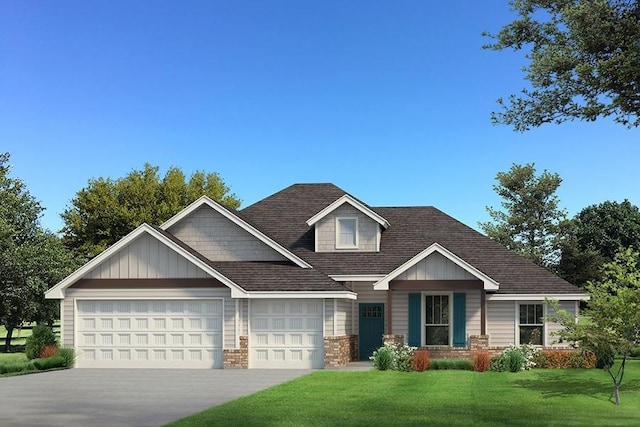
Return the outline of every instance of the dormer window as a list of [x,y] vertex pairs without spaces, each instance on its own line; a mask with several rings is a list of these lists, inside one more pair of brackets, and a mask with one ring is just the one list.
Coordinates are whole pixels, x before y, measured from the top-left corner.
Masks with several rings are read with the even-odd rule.
[[336,217],[336,249],[358,249],[358,217]]

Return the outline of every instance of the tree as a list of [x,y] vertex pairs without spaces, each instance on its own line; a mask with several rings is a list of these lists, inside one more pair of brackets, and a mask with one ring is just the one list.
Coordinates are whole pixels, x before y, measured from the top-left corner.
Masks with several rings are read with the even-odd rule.
[[233,194],[229,194],[230,189],[218,174],[196,171],[187,182],[184,174],[180,169],[173,167],[168,170],[163,178],[159,176],[159,168],[146,163],[142,170],[134,170],[124,177],[115,180],[101,177],[89,180],[87,187],[78,191],[61,216],[64,222],[62,231],[64,244],[75,251],[82,258],[92,258],[143,223],[161,224],[202,195],[206,195],[231,208],[239,208],[240,200]]
[[[586,320],[579,322],[565,311],[559,310],[552,320],[561,324],[565,328],[557,335],[595,353],[601,366],[609,375],[613,383],[615,402],[618,406],[620,402],[619,389],[624,377],[626,362],[631,351],[640,345],[640,254],[629,248],[620,251],[615,255],[613,261],[604,265],[601,280],[587,283],[586,288],[590,295],[589,305],[584,314]],[[616,354],[621,358],[618,367],[614,370]]]
[[525,50],[528,63],[523,69],[532,87],[523,89],[519,95],[510,95],[507,103],[502,99],[497,100],[503,111],[492,113],[492,122],[511,125],[519,132],[551,122],[560,123],[575,119],[593,121],[600,117],[612,116],[615,121],[629,127],[637,127],[640,123],[640,9],[638,0],[510,0],[511,7],[519,17],[505,26],[496,34],[483,33],[494,39],[495,43],[483,47],[495,50],[512,49],[516,51]]
[[581,210],[571,221],[570,236],[562,247],[562,255],[558,270],[559,274],[572,283],[582,286],[590,280],[597,280],[601,265],[607,262],[611,262],[620,248],[632,247],[640,250],[640,209],[636,206],[632,205],[627,199],[622,202],[607,201],[589,206]]
[[545,170],[537,177],[534,164],[518,165],[514,163],[508,172],[499,172],[496,176],[497,184],[492,187],[503,200],[501,204],[505,211],[497,210],[487,206],[488,212],[494,222],[480,222],[480,226],[487,236],[544,267],[551,267],[556,263],[559,255],[559,244],[566,225],[566,212],[558,207],[559,199],[555,193],[562,181],[558,174],[549,172]]
[[52,301],[45,301],[44,293],[47,289],[72,271],[76,264],[57,236],[41,228],[39,218],[43,210],[39,203],[32,197],[21,180],[10,177],[9,153],[0,154],[0,321],[6,328],[5,352],[10,350],[12,336],[14,329],[26,322],[46,322],[51,324],[57,316],[57,305]]

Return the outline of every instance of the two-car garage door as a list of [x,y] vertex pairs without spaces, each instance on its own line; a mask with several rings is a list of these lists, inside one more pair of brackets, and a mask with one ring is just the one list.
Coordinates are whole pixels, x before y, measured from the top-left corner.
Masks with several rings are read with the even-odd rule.
[[77,367],[148,368],[222,368],[222,343],[223,303],[222,299],[202,300],[77,300],[76,337],[78,354]]

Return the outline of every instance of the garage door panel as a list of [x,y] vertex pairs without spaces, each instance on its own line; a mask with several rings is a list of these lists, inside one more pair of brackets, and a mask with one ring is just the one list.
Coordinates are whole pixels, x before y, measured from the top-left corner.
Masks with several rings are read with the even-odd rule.
[[79,356],[77,367],[180,368],[222,368],[222,300],[188,301],[157,300],[159,301],[78,301],[77,331]]
[[305,300],[264,300],[251,302],[250,325],[250,367],[255,368],[320,368],[324,366],[323,333],[323,319],[322,300],[309,301]]

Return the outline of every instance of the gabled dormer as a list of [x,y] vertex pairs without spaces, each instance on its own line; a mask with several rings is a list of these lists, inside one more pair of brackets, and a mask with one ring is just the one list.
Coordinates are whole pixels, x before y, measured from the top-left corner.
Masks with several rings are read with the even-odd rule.
[[309,219],[306,224],[314,227],[315,247],[315,252],[378,252],[380,248],[381,232],[390,226],[388,221],[361,202],[349,195],[345,194]]

